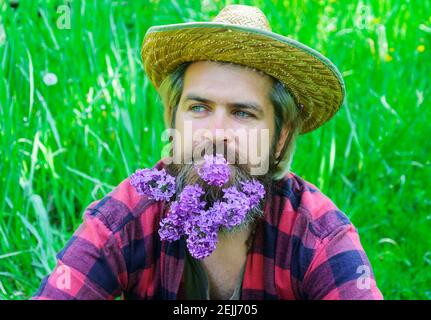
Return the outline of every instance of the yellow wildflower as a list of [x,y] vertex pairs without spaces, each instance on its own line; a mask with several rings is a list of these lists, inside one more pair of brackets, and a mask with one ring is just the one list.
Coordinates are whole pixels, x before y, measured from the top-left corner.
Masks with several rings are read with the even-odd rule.
[[393,57],[387,53],[386,53],[385,57],[385,61],[388,62],[392,61],[393,59]]
[[425,51],[425,47],[422,43],[421,45],[417,46],[417,51],[421,53]]
[[373,23],[375,24],[379,24],[381,19],[378,17],[374,17],[372,20]]

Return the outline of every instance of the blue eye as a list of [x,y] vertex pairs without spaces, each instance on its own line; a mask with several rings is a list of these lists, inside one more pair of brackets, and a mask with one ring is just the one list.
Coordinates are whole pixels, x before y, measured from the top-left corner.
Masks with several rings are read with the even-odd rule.
[[201,105],[194,105],[190,107],[190,109],[192,112],[199,113],[203,112],[207,110],[205,106]]
[[234,114],[240,118],[253,118],[254,116],[254,115],[248,112],[242,111],[235,111]]

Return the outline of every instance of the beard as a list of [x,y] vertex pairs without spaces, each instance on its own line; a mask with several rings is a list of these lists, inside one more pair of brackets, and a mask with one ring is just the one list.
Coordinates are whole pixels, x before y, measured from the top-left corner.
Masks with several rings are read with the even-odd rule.
[[235,160],[233,164],[228,163],[230,170],[230,179],[221,187],[210,185],[199,176],[194,165],[202,163],[204,155],[208,154],[208,150],[212,150],[215,157],[216,151],[223,150],[224,159],[228,159],[227,155],[231,155],[225,142],[217,148],[217,144],[212,142],[207,142],[201,154],[196,156],[196,158],[192,157],[192,164],[177,164],[171,163],[166,166],[166,171],[176,179],[176,190],[175,194],[176,200],[187,185],[197,185],[201,187],[204,192],[201,199],[207,203],[206,209],[212,206],[214,202],[222,200],[224,192],[222,188],[235,187],[239,190],[243,189],[241,182],[254,179],[262,184],[265,190],[265,195],[258,205],[248,211],[243,222],[231,228],[220,227],[219,233],[226,236],[233,235],[246,229],[252,226],[258,219],[264,215],[264,209],[269,197],[272,178],[275,169],[274,148],[273,144],[269,153],[269,162],[267,174],[262,175],[251,175],[251,166],[248,164],[243,164],[239,162],[240,157],[236,147],[235,152]]

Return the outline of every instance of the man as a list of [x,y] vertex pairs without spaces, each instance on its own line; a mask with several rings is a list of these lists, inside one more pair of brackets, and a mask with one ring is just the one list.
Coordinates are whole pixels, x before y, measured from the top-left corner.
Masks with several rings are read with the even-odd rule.
[[203,155],[220,153],[227,158],[233,155],[234,161],[228,163],[233,172],[228,185],[237,187],[245,180],[255,178],[265,187],[265,198],[256,210],[251,211],[237,228],[220,230],[216,249],[205,259],[194,259],[187,250],[184,237],[176,241],[162,241],[158,233],[161,219],[166,217],[170,203],[154,200],[137,192],[128,178],[104,198],[89,205],[85,211],[83,223],[63,250],[57,255],[58,263],[54,270],[42,283],[34,299],[112,299],[118,296],[129,299],[382,299],[369,262],[360,242],[357,230],[332,201],[311,184],[290,171],[296,136],[320,127],[333,116],[342,104],[345,95],[343,81],[335,66],[317,52],[297,42],[271,32],[267,19],[258,8],[240,5],[231,5],[224,8],[213,21],[153,27],[147,32],[141,52],[146,72],[161,96],[165,109],[166,126],[176,130],[168,156],[155,164],[155,169],[163,169],[175,176],[177,193],[181,192],[187,184],[199,183],[205,190],[205,199],[212,204],[220,198],[220,188],[203,184],[194,169],[195,161]]

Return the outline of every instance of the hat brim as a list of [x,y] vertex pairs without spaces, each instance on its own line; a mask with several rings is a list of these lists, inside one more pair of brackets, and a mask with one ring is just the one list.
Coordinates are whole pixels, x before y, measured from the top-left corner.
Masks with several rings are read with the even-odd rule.
[[156,26],[149,28],[143,40],[141,55],[145,72],[157,90],[162,81],[181,64],[185,62],[207,60],[230,62],[251,67],[261,71],[281,81],[289,90],[297,104],[303,105],[302,113],[303,123],[301,135],[316,129],[333,117],[342,105],[345,97],[345,85],[342,77],[336,66],[328,59],[315,50],[297,41],[269,31],[254,28],[214,22],[190,22],[185,23]]

